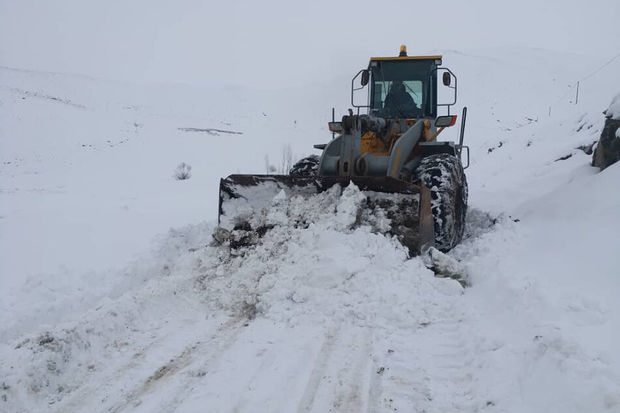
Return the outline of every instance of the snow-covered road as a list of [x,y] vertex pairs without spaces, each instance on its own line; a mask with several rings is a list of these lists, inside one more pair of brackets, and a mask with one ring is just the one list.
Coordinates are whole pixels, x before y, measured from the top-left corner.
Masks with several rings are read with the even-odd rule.
[[[396,241],[370,232],[367,226],[347,231],[347,218],[327,210],[307,229],[282,226],[268,233],[261,244],[240,254],[211,244],[211,225],[192,226],[172,232],[144,274],[133,274],[150,280],[89,310],[77,323],[68,323],[19,342],[15,348],[3,347],[7,362],[0,370],[7,386],[3,391],[10,407],[39,410],[45,406],[58,412],[105,411],[115,412],[334,411],[342,412],[415,411],[613,411],[619,407],[620,384],[612,343],[617,342],[617,320],[609,315],[613,304],[559,287],[560,303],[551,301],[550,286],[515,269],[503,249],[513,250],[516,260],[527,235],[514,220],[471,210],[467,238],[459,251],[475,285],[465,290],[456,280],[435,277],[418,258],[410,259]],[[356,215],[349,202],[357,193],[349,187],[339,201],[346,213]],[[610,342],[592,342],[578,332],[582,328],[601,337],[608,333]]]

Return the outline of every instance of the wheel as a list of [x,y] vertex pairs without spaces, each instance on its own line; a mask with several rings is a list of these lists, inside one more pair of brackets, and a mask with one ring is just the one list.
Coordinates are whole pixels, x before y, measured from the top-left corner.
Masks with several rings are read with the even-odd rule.
[[319,155],[311,155],[301,159],[293,165],[289,171],[289,175],[294,176],[302,177],[309,176],[315,176],[318,174],[319,160]]
[[416,171],[416,177],[431,191],[431,207],[434,221],[435,241],[435,247],[444,252],[448,251],[458,244],[462,239],[464,232],[468,192],[467,183],[461,162],[456,156],[444,153],[423,157]]

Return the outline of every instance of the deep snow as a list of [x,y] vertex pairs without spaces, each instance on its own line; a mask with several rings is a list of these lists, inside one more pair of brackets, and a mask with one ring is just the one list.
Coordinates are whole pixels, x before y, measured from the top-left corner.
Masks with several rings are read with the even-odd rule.
[[[619,72],[616,62],[581,84],[579,104],[573,103],[574,82],[597,65],[579,56],[527,49],[445,52],[444,63],[459,74],[459,103],[470,107],[466,136],[472,157],[469,170],[470,206],[466,240],[449,254],[464,267],[470,286],[465,288],[452,279],[436,278],[419,257],[412,260],[394,239],[374,233],[372,226],[350,228],[360,194],[354,187],[312,202],[294,204],[296,211],[311,210],[315,221],[307,229],[288,225],[283,213],[295,200],[278,196],[268,218],[281,223],[261,243],[238,254],[212,244],[219,177],[235,172],[265,172],[264,154],[277,164],[288,142],[296,155],[330,138],[325,126],[331,101],[340,109],[346,108],[346,89],[333,87],[340,79],[296,90],[266,92],[177,86],[120,84],[90,78],[1,68],[0,190],[0,405],[3,411],[397,411],[579,412],[620,411],[620,311],[617,249],[620,245],[620,165],[598,172],[582,149],[597,140],[612,93],[606,84]],[[180,161],[192,165],[192,178],[178,182],[172,175]],[[288,103],[303,93],[308,109],[302,113]],[[216,135],[183,129],[221,130]]]

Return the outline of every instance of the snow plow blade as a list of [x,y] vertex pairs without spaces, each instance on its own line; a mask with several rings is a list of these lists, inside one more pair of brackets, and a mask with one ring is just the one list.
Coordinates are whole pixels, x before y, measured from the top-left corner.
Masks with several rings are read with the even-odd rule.
[[220,180],[218,228],[214,237],[218,240],[217,231],[223,231],[229,234],[235,231],[252,231],[261,236],[271,227],[253,222],[250,215],[270,210],[275,198],[283,191],[287,200],[298,195],[305,199],[326,191],[338,184],[342,189],[353,183],[367,197],[363,208],[373,213],[380,209],[382,214],[390,220],[390,229],[386,232],[397,237],[400,242],[409,249],[410,255],[418,255],[434,244],[433,216],[431,210],[430,191],[424,186],[403,181],[389,177],[348,177],[326,176],[300,177],[285,175],[232,175]]

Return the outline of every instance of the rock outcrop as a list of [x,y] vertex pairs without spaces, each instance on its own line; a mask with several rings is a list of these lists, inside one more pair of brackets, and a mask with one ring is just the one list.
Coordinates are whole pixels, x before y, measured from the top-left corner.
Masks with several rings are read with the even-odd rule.
[[593,155],[592,165],[603,169],[620,160],[620,93],[613,98],[609,107],[604,113],[607,118],[599,141]]

